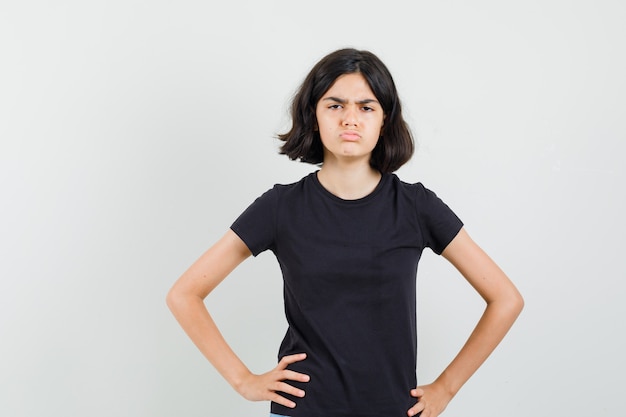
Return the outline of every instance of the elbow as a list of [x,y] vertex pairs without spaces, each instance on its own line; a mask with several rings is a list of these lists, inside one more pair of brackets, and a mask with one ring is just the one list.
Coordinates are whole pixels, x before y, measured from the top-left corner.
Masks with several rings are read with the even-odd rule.
[[508,293],[502,295],[496,299],[487,302],[487,306],[492,306],[500,312],[501,317],[506,317],[507,321],[514,322],[520,314],[524,307],[524,300],[520,293],[513,287],[513,291],[509,291]]
[[176,286],[173,286],[168,292],[165,299],[167,305],[171,312],[175,314],[181,304],[181,297],[176,288]]
[[525,304],[525,302],[523,297],[517,288],[515,288],[513,296],[514,300],[513,303],[520,313],[523,309]]
[[521,312],[523,309],[525,305],[525,302],[521,294],[518,291],[518,303],[519,311]]
[[524,307],[525,303],[523,298],[519,291],[515,290],[511,296],[509,302],[506,304],[509,306],[511,314],[516,318],[522,311]]
[[203,298],[197,294],[189,291],[185,288],[177,284],[175,284],[168,292],[165,300],[168,307],[171,312],[176,317],[185,313],[189,306],[197,302],[201,303],[203,302]]

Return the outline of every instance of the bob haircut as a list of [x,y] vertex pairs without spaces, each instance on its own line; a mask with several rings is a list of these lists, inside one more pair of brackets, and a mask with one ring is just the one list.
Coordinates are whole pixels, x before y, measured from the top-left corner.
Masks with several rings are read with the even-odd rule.
[[286,154],[290,159],[313,164],[323,164],[324,151],[317,125],[316,108],[318,102],[340,76],[347,74],[358,73],[363,76],[383,109],[385,117],[381,135],[371,155],[370,164],[373,168],[383,173],[389,173],[398,169],[412,157],[414,150],[414,143],[412,135],[402,115],[400,102],[393,78],[387,68],[379,58],[369,51],[348,48],[335,51],[322,58],[312,69],[303,82],[293,99],[291,107],[292,128],[286,133],[276,136],[285,143],[280,147],[280,154]]

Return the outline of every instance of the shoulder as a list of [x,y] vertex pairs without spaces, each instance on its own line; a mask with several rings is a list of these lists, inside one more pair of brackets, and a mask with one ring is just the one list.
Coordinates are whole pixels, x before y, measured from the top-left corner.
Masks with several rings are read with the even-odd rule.
[[265,192],[278,197],[293,194],[297,194],[303,190],[311,186],[315,173],[310,173],[305,176],[299,180],[295,182],[287,183],[275,183],[272,188]]
[[394,175],[394,179],[401,193],[405,195],[405,199],[410,201],[419,217],[438,218],[441,216],[455,218],[456,220],[456,216],[452,211],[448,205],[432,190],[428,188],[421,182],[410,183],[401,180]]
[[277,183],[257,197],[253,202],[251,206],[260,206],[264,207],[268,210],[276,210],[281,205],[288,201],[298,200],[303,194],[304,190],[310,187],[312,173],[308,175],[295,182],[289,183]]
[[390,182],[394,188],[396,188],[399,192],[404,193],[412,199],[416,200],[417,202],[422,201],[426,201],[435,197],[436,199],[436,194],[431,190],[425,186],[422,182],[408,182],[401,179],[395,174],[388,174],[390,177]]

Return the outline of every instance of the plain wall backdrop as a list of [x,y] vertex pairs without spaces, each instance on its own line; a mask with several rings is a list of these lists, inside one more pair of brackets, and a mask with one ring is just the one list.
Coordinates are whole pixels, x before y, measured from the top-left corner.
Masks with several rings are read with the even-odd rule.
[[[275,135],[289,127],[288,101],[312,65],[332,50],[347,46],[371,50],[389,65],[418,145],[415,157],[397,173],[404,181],[421,181],[445,200],[464,221],[469,232],[518,285],[527,306],[507,338],[450,405],[444,416],[615,416],[622,413],[626,376],[624,329],[626,286],[624,273],[626,109],[626,4],[622,0],[436,1],[138,1],[3,1],[0,5],[0,416],[111,416],[122,417],[267,416],[269,404],[246,402],[218,375],[187,338],[165,306],[165,293],[186,268],[224,233],[241,211],[274,183],[290,183],[317,168],[278,156]],[[280,270],[270,252],[247,261],[206,300],[229,343],[254,372],[272,369],[284,330]],[[419,381],[424,384],[436,377],[462,345],[482,310],[482,300],[442,258],[426,251],[418,273]]]

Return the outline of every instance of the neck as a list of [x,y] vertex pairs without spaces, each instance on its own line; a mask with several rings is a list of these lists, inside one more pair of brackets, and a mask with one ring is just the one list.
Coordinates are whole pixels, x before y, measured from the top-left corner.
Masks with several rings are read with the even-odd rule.
[[352,200],[362,198],[370,194],[377,186],[381,178],[381,173],[370,166],[369,163],[363,164],[337,163],[337,161],[325,161],[317,176],[321,184],[330,192],[340,198],[347,200]]

